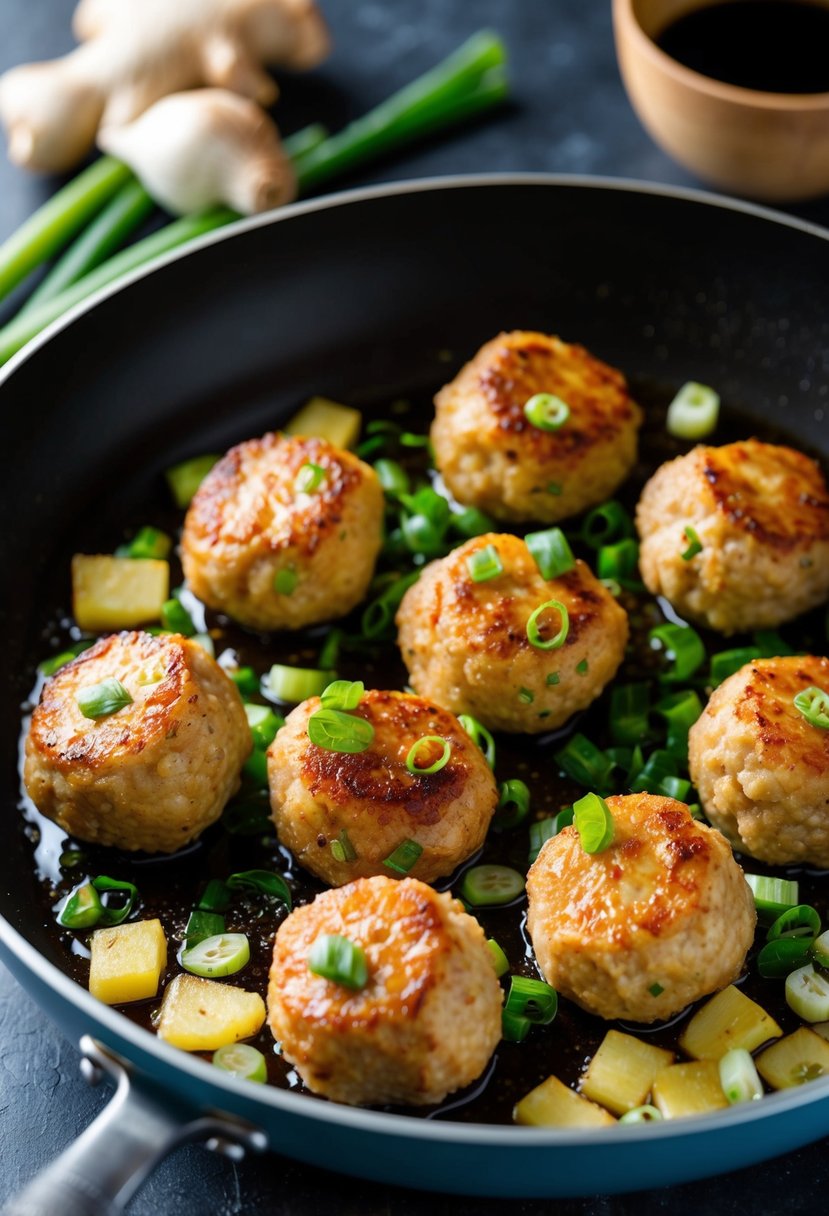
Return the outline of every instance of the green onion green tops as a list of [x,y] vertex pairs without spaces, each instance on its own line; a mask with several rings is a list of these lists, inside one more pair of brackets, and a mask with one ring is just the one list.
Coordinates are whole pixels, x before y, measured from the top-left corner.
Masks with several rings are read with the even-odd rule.
[[667,413],[666,426],[669,433],[678,438],[688,440],[699,440],[709,435],[715,430],[718,420],[720,404],[719,395],[711,388],[695,382],[688,382],[680,388],[670,405]]
[[308,959],[308,969],[313,973],[335,983],[353,990],[360,990],[365,987],[368,981],[368,968],[365,954],[362,948],[344,936],[331,934],[318,936],[313,944]]
[[694,675],[705,659],[705,648],[701,638],[692,627],[666,623],[649,630],[649,638],[652,643],[657,642],[661,643],[668,657],[673,659],[673,665],[670,670],[662,674],[660,678],[670,682],[683,681]]
[[485,906],[496,906],[512,902],[523,893],[525,886],[524,876],[510,867],[492,864],[487,864],[472,867],[464,874],[460,889],[460,896],[468,904],[474,907]]
[[392,498],[398,498],[402,495],[408,494],[410,490],[410,483],[408,475],[400,464],[390,459],[382,458],[376,461],[374,465],[375,472],[385,493]]
[[311,494],[319,488],[326,476],[326,472],[323,467],[312,462],[307,462],[300,469],[295,478],[294,487],[297,493]]
[[63,903],[58,914],[58,923],[65,927],[73,929],[89,928],[99,924],[105,927],[121,924],[131,912],[139,893],[134,884],[99,875],[76,886]]
[[281,900],[290,911],[292,906],[292,898],[290,889],[282,876],[272,871],[259,869],[239,872],[230,875],[227,880],[227,887],[230,891],[241,890],[251,890]]
[[197,630],[190,614],[175,594],[163,604],[161,611],[161,621],[164,628],[187,637],[195,636]]
[[327,685],[320,695],[321,703],[323,707],[345,711],[350,711],[356,709],[365,691],[365,684],[361,681],[335,680]]
[[356,860],[358,855],[348,835],[347,831],[343,829],[335,840],[330,842],[330,850],[335,860],[341,863],[347,863]]
[[102,908],[100,897],[91,882],[85,881],[72,890],[60,909],[57,918],[59,924],[64,927],[72,929],[84,929],[96,925],[100,920]]
[[423,847],[414,840],[406,839],[382,862],[385,866],[402,875],[407,875],[412,869],[423,852]]
[[308,737],[312,743],[327,750],[347,754],[357,754],[369,749],[374,737],[374,728],[370,722],[339,710],[323,707],[312,714],[308,721]]
[[761,653],[758,647],[742,647],[719,652],[711,656],[709,671],[710,683],[716,686],[749,662],[761,657]]
[[495,939],[489,938],[486,943],[489,950],[493,966],[497,977],[500,978],[509,972],[510,966],[509,962],[503,950]]
[[229,933],[204,938],[191,946],[187,946],[180,954],[180,965],[190,973],[207,978],[223,977],[234,974],[242,969],[250,959],[249,941],[245,934]]
[[765,944],[756,958],[758,972],[764,978],[783,978],[798,968],[804,966],[810,961],[812,943],[806,939],[781,938]]
[[515,827],[526,819],[530,810],[530,790],[524,781],[514,778],[499,784],[499,799],[493,819],[493,823],[496,828],[503,830]]
[[799,886],[797,880],[793,880],[746,873],[745,880],[752,890],[759,919],[765,923],[770,923],[777,919],[781,914],[799,903]]
[[593,854],[603,851],[612,843],[614,835],[613,819],[608,806],[602,798],[592,792],[585,795],[573,804],[573,822],[578,831],[582,848],[586,853]]
[[536,979],[519,976],[512,976],[504,1008],[506,1012],[518,1017],[525,1017],[534,1024],[543,1025],[551,1023],[556,1016],[558,1005],[557,993],[549,984]]
[[810,725],[829,731],[829,693],[815,686],[811,686],[796,695],[794,699],[794,705]]
[[316,695],[320,695],[331,682],[331,678],[335,673],[328,670],[309,669],[292,667],[274,663],[265,679],[266,690],[275,698],[280,701],[297,703]]
[[503,565],[497,550],[493,544],[489,544],[469,555],[466,559],[466,566],[472,581],[478,583],[488,581],[503,573]]
[[603,790],[609,789],[615,764],[611,757],[580,732],[575,732],[561,750],[555,753],[554,757],[566,774],[582,785]]
[[552,432],[558,431],[567,421],[570,415],[570,407],[559,397],[550,393],[538,393],[531,397],[524,405],[524,414],[528,421],[535,427],[543,431]]
[[188,506],[204,478],[221,457],[217,455],[210,454],[195,457],[169,468],[165,475],[176,505],[183,510]]
[[[442,737],[433,735],[420,738],[411,748],[406,759],[406,767],[409,772],[415,775],[433,774],[443,769],[449,761],[452,749],[451,743]],[[436,747],[440,749],[440,754],[429,763],[430,756],[434,756]]]
[[251,1082],[262,1083],[267,1082],[267,1066],[265,1057],[262,1052],[246,1043],[230,1043],[219,1048],[213,1053],[212,1063],[215,1067]]
[[491,768],[494,768],[496,755],[495,744],[492,734],[476,719],[470,715],[459,715],[458,720],[463,729],[484,753]]
[[277,571],[274,576],[273,583],[274,590],[281,595],[289,596],[293,594],[299,582],[299,576],[296,570],[291,567],[286,567]]
[[91,719],[98,719],[112,715],[133,702],[133,698],[121,682],[115,678],[109,678],[97,684],[81,689],[76,696],[77,705],[84,716]]
[[[569,615],[566,606],[558,600],[552,599],[543,603],[536,608],[527,621],[526,631],[529,642],[536,648],[542,650],[548,650],[557,649],[565,644],[569,631]],[[551,637],[545,638],[541,634],[542,620],[550,611],[558,612],[560,618],[558,631]]]
[[278,716],[268,707],[257,704],[246,703],[244,707],[255,746],[265,750],[273,740],[277,732],[284,724],[284,720]]
[[696,531],[692,526],[688,525],[683,530],[684,537],[687,542],[687,547],[681,554],[682,561],[689,561],[700,553],[704,549]]
[[138,531],[131,541],[116,550],[116,556],[124,556],[134,560],[157,559],[166,559],[172,548],[172,538],[162,531],[152,526],[145,526]]
[[632,536],[634,529],[630,516],[621,503],[615,500],[609,500],[592,509],[585,518],[580,531],[580,537],[587,544],[596,549]]
[[783,912],[767,930],[767,941],[795,938],[806,938],[813,941],[820,934],[821,922],[818,912],[809,905],[797,905]]
[[576,561],[565,535],[560,528],[554,527],[544,531],[526,534],[525,542],[543,578],[549,580],[556,578],[568,572],[575,567]]

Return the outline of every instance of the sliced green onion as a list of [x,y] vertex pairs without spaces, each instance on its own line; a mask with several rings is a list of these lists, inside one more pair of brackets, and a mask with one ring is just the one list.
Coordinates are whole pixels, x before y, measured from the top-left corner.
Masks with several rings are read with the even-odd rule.
[[470,715],[460,715],[458,719],[459,723],[475,744],[483,751],[490,766],[494,769],[496,756],[495,743],[491,732],[476,719]]
[[718,685],[748,663],[762,656],[758,647],[742,647],[719,652],[712,656],[710,662],[710,680],[712,684]]
[[664,986],[657,982],[655,982],[649,986],[648,991],[655,998],[663,994],[665,990]]
[[702,714],[703,708],[698,694],[692,690],[683,690],[670,695],[660,700],[653,708],[653,712],[664,719],[667,724],[666,750],[671,754],[683,760],[687,760],[688,750],[688,736],[690,729]]
[[557,820],[553,817],[546,817],[531,823],[529,833],[530,847],[528,860],[530,865],[534,863],[546,841],[557,834],[555,824]]
[[597,549],[633,535],[633,524],[627,511],[618,501],[609,500],[591,510],[584,519],[579,535],[583,541],[591,547]]
[[177,597],[173,596],[163,604],[161,611],[161,621],[164,628],[172,632],[188,637],[194,636],[197,630],[190,614]]
[[722,1090],[731,1105],[762,1098],[764,1093],[763,1086],[751,1055],[745,1048],[733,1048],[720,1058],[718,1067]]
[[255,869],[231,874],[225,882],[229,890],[252,890],[276,899],[285,904],[289,911],[292,907],[292,898],[290,889],[283,878],[272,871]]
[[385,866],[405,876],[410,872],[423,852],[423,847],[413,840],[407,838],[398,846],[392,852],[383,862]]
[[824,970],[829,970],[829,930],[822,932],[811,944],[810,949],[811,957],[816,964]]
[[401,521],[401,530],[407,547],[411,553],[431,557],[439,556],[443,549],[443,531],[434,525],[425,514],[416,514],[404,517]]
[[620,1124],[632,1124],[654,1122],[662,1121],[664,1117],[658,1108],[650,1104],[643,1104],[626,1111],[618,1120]]
[[375,472],[385,493],[391,497],[398,498],[410,492],[410,483],[408,475],[401,465],[395,461],[388,459],[378,459],[374,465]]
[[[566,641],[569,631],[569,615],[566,606],[558,600],[552,599],[545,602],[535,609],[528,619],[526,628],[527,638],[535,648],[546,651],[560,648]],[[539,623],[542,616],[550,610],[558,611],[560,618],[560,624],[558,632],[552,638],[544,639],[541,635]]]
[[811,943],[804,939],[783,938],[765,944],[757,956],[758,973],[764,978],[782,978],[810,961]]
[[767,658],[791,656],[796,652],[782,637],[777,630],[759,630],[754,632],[753,637],[754,644],[760,652],[760,657]]
[[489,938],[486,943],[489,951],[494,969],[497,977],[500,978],[509,972],[510,966],[509,962],[503,950],[495,939]]
[[357,853],[349,838],[347,831],[343,829],[335,840],[330,842],[330,850],[335,860],[341,863],[349,863],[357,859]]
[[450,519],[450,526],[461,535],[467,538],[472,538],[495,530],[495,523],[491,518],[477,508],[471,507],[453,514]]
[[311,949],[308,959],[308,970],[321,977],[353,990],[362,990],[368,982],[368,972],[366,956],[362,948],[344,936],[332,934],[323,934],[316,939]]
[[94,643],[95,639],[89,638],[80,640],[64,650],[42,661],[38,666],[38,672],[45,677],[50,677],[88,648]]
[[329,670],[308,669],[274,664],[265,679],[265,683],[270,694],[277,700],[290,703],[303,701],[311,697],[322,694],[326,687],[330,684],[335,673]]
[[561,496],[563,491],[563,487],[561,483],[551,482],[546,487],[546,492],[552,496]]
[[120,681],[115,678],[109,678],[99,683],[83,688],[76,694],[76,701],[79,709],[85,717],[96,720],[116,713],[123,708],[133,703],[133,698]]
[[373,725],[365,719],[334,709],[323,707],[313,713],[308,720],[307,732],[309,740],[315,745],[329,751],[345,754],[360,754],[371,746],[375,733]]
[[369,639],[381,638],[393,626],[394,616],[406,592],[419,578],[421,571],[415,570],[401,577],[384,590],[380,596],[366,607],[361,618],[361,628],[363,636]]
[[[451,743],[442,737],[434,735],[421,737],[411,748],[406,758],[406,769],[414,775],[434,774],[443,769],[448,762],[452,751]],[[418,763],[418,756],[425,750],[432,755],[436,746],[441,748],[441,754],[429,765],[423,766]]]
[[225,933],[205,938],[192,946],[188,946],[181,952],[180,959],[181,966],[188,972],[206,978],[223,977],[237,973],[249,962],[250,956],[249,942],[246,935],[239,933]]
[[576,561],[566,537],[560,528],[555,527],[543,531],[527,534],[524,539],[542,577],[548,581],[563,575],[575,567]]
[[278,716],[268,707],[257,704],[244,704],[245,711],[255,746],[265,750],[273,740],[277,732],[284,724],[284,719]]
[[489,544],[469,555],[466,559],[466,566],[472,581],[477,583],[489,581],[503,573],[504,568],[497,550],[493,544]]
[[61,906],[57,919],[61,926],[72,929],[82,929],[94,926],[100,921],[103,907],[99,894],[90,881],[86,880],[71,891]]
[[692,788],[691,783],[689,780],[676,776],[667,776],[663,778],[658,787],[654,792],[681,802],[686,802]]
[[400,433],[399,440],[401,445],[410,448],[428,448],[430,444],[430,440],[428,435],[411,433],[405,431]]
[[788,909],[779,916],[768,929],[766,937],[767,941],[772,941],[781,939],[802,938],[812,941],[820,934],[821,922],[819,914],[813,906],[800,904]]
[[276,572],[273,579],[273,588],[278,594],[286,596],[291,596],[297,587],[299,580],[299,575],[293,567],[285,567]]
[[326,470],[321,466],[312,462],[307,462],[301,466],[294,480],[294,489],[299,493],[312,494],[319,488],[326,477]]
[[530,810],[530,791],[525,782],[519,779],[511,779],[502,783],[499,787],[499,799],[493,819],[493,825],[500,830],[511,829],[517,826],[527,818]]
[[611,692],[609,715],[609,722],[611,737],[616,744],[633,746],[640,743],[647,737],[649,728],[649,684],[642,682],[614,686]]
[[829,693],[815,686],[810,687],[798,693],[794,698],[794,705],[810,725],[829,731]]
[[747,873],[744,878],[752,890],[758,917],[764,923],[770,923],[777,919],[781,914],[799,903],[799,886],[798,881]]
[[560,682],[560,675],[557,671],[553,673],[549,673],[546,678],[546,685],[550,687],[558,685]]
[[576,672],[580,675],[584,675],[588,672],[589,668],[589,661],[585,658],[580,661],[576,666]]
[[629,788],[632,793],[644,792],[654,794],[658,793],[665,779],[677,777],[679,764],[676,756],[663,749],[656,749],[651,754],[645,764],[629,783]]
[[639,545],[633,538],[626,538],[615,543],[602,546],[597,555],[597,574],[600,579],[628,579],[635,574],[639,559]]
[[[104,875],[98,875],[92,879],[92,884],[96,891],[103,897],[101,901],[102,907],[100,922],[103,926],[113,926],[123,923],[132,910],[138,895],[137,887],[129,882],[114,879]],[[113,901],[112,896],[116,896],[117,900]]]
[[236,686],[242,698],[246,699],[258,693],[260,689],[260,680],[253,668],[249,666],[243,666],[228,671],[227,674]]
[[512,868],[500,865],[486,864],[473,867],[464,874],[460,889],[460,896],[468,904],[474,907],[489,906],[497,906],[509,903],[516,899],[524,892],[525,886],[524,876]]
[[550,393],[539,393],[532,396],[524,405],[524,413],[526,418],[534,427],[547,432],[554,432],[559,430],[567,421],[570,416],[570,408],[567,403],[557,396]]
[[720,397],[712,388],[695,382],[687,382],[679,390],[669,406],[666,419],[666,426],[669,434],[684,440],[698,440],[709,435],[715,430],[718,420],[720,404]]
[[265,1057],[262,1052],[248,1044],[242,1043],[232,1043],[220,1047],[212,1055],[212,1065],[245,1080],[257,1083],[265,1083],[267,1079],[267,1065]]
[[267,752],[255,747],[243,764],[243,772],[248,779],[256,788],[264,790],[268,788]]
[[614,766],[612,759],[582,734],[577,732],[571,738],[564,747],[554,754],[555,760],[568,776],[583,786],[598,788],[603,791],[609,789]]
[[508,1042],[522,1042],[527,1036],[533,1024],[528,1018],[508,1012],[504,1009],[502,1013],[502,1038]]
[[336,680],[326,686],[320,695],[321,703],[323,707],[345,711],[350,711],[357,708],[365,692],[365,684],[361,681]]
[[181,509],[187,508],[203,480],[220,458],[220,455],[206,454],[189,459],[170,468],[166,471],[165,475],[175,503]]
[[224,881],[220,879],[210,879],[207,884],[204,891],[195,905],[197,910],[216,913],[222,913],[227,910],[230,902],[230,893]]
[[319,665],[321,669],[332,671],[336,668],[343,639],[343,631],[337,628],[330,630],[320,651],[319,658]]
[[533,691],[522,686],[519,690],[518,695],[518,700],[523,704],[533,704],[535,697]]
[[666,623],[653,628],[648,632],[651,642],[657,641],[661,643],[668,658],[673,660],[673,667],[660,675],[660,679],[669,682],[685,681],[695,673],[705,660],[705,648],[701,638],[692,627]]
[[512,976],[504,1007],[505,1011],[517,1017],[524,1017],[534,1024],[547,1025],[553,1021],[557,1013],[558,999],[556,991],[548,984],[539,980],[518,976]]
[[683,530],[684,537],[687,542],[687,547],[681,554],[681,559],[686,562],[691,560],[701,552],[703,551],[703,546],[695,529],[691,525],[686,525]]
[[573,822],[579,834],[581,846],[584,852],[591,854],[599,853],[609,847],[614,837],[614,826],[611,812],[604,799],[591,791],[573,803]]
[[187,948],[194,946],[208,938],[224,934],[226,930],[225,918],[220,913],[204,911],[197,908],[191,911],[185,930],[184,941]]
[[829,1020],[829,978],[816,971],[811,963],[787,975],[785,989],[786,1002],[793,1011],[806,1022],[815,1023]]
[[127,557],[136,560],[142,560],[151,559],[162,560],[167,558],[172,548],[172,538],[162,531],[152,526],[143,526],[130,541],[116,550],[116,556]]

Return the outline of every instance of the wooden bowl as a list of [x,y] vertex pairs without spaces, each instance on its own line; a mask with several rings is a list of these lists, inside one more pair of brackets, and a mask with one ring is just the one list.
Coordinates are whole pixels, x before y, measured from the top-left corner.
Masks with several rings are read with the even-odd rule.
[[[660,49],[655,41],[668,25],[688,12],[717,2],[713,0],[613,0],[613,21],[617,55],[623,81],[635,112],[656,143],[677,161],[714,187],[745,197],[768,202],[794,202],[829,193],[829,93],[791,94],[757,91],[720,82],[681,65]],[[747,28],[747,48],[752,32]]]

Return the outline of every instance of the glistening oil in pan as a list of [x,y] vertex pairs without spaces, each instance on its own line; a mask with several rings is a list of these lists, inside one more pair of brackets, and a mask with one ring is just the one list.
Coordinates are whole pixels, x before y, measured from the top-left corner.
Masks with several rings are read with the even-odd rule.
[[[162,988],[180,970],[175,957],[189,914],[207,880],[247,869],[273,869],[288,879],[296,905],[312,900],[325,886],[301,869],[274,836],[265,795],[245,790],[230,803],[222,819],[184,852],[168,858],[127,854],[74,841],[40,816],[26,797],[21,797],[20,829],[29,839],[42,897],[41,916],[50,929],[50,955],[85,988],[88,978],[87,933],[64,931],[56,924],[54,907],[86,875],[105,874],[135,883],[141,896],[135,913],[142,919],[160,917],[170,946]],[[611,1024],[675,1051],[687,1013],[665,1025],[630,1025],[604,1022],[562,999],[553,1024],[534,1027],[522,1044],[502,1042],[481,1078],[466,1090],[451,1095],[438,1107],[399,1109],[411,1116],[498,1124],[511,1123],[514,1104],[551,1073],[573,1087]],[[71,552],[109,552],[148,522],[176,536],[183,516],[171,508],[164,484],[149,477],[147,497],[124,518],[116,503],[98,502],[94,514],[76,521],[63,567],[53,571],[51,584],[42,588],[44,636],[57,651],[71,639],[65,602]],[[552,754],[578,729],[601,747],[609,745],[606,692],[592,707],[554,734],[533,737],[497,736],[497,779],[522,778],[532,791],[532,819],[553,815],[585,791],[560,773]],[[240,663],[265,674],[273,663],[315,667],[327,628],[290,635],[255,635],[208,611],[206,618],[218,654],[233,649]],[[228,931],[246,932],[250,938],[251,960],[244,970],[222,981],[266,994],[273,934],[286,913],[282,905],[258,895],[238,893],[226,918]],[[637,467],[617,496],[632,514],[642,486],[658,465],[689,448],[665,432],[665,408],[676,386],[632,382],[632,395],[644,406],[646,415]],[[615,682],[655,680],[661,660],[648,643],[648,630],[665,619],[659,604],[646,594],[622,591],[621,600],[631,619],[631,643]],[[523,897],[510,906],[475,910],[486,935],[502,945],[514,974],[538,976],[525,928],[526,902]],[[393,640],[374,649],[342,650],[337,672],[343,679],[362,679],[368,687],[404,688],[408,677]],[[436,886],[457,892],[462,870],[480,862],[501,863],[526,873],[529,847],[527,822],[510,831],[490,831],[482,852]],[[739,985],[789,1032],[800,1024],[783,999],[783,980],[763,980],[752,961],[766,933],[761,928]],[[401,407],[399,396],[366,413],[366,419],[391,417],[413,432],[426,433],[432,414],[431,393],[424,393]],[[787,442],[786,435],[725,409],[713,440],[717,445],[753,436],[771,442]],[[266,1055],[270,1083],[293,1090],[304,1087],[265,1027],[251,1043]],[[817,612],[780,631],[798,651],[826,653],[824,614]],[[826,876],[800,868],[773,871],[800,879],[800,901],[813,904],[824,918],[829,911]],[[152,1032],[162,993],[156,999],[121,1007],[124,1015]],[[412,472],[428,476],[424,448],[405,448],[394,454]],[[592,553],[577,540],[580,518],[563,522],[577,555],[592,562]],[[360,610],[335,625],[348,634],[359,633]],[[701,631],[709,654],[724,648],[723,638]],[[751,873],[771,873],[762,863],[738,858]],[[724,644],[730,648],[750,644],[750,638],[735,636]],[[172,587],[182,580],[173,558]]]

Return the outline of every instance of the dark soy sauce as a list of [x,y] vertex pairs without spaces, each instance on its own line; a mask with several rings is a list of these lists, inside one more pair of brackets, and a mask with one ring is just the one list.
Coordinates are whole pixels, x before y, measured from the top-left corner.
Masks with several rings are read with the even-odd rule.
[[716,80],[750,89],[780,93],[803,94],[829,91],[829,7],[803,0],[727,0],[686,13],[668,26],[656,39],[657,45],[680,64]]

